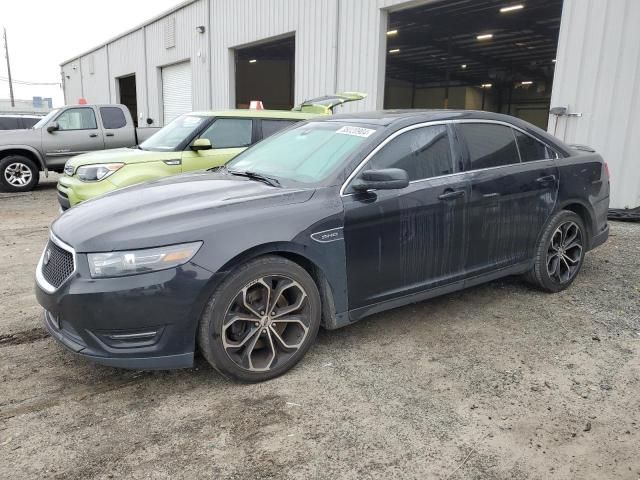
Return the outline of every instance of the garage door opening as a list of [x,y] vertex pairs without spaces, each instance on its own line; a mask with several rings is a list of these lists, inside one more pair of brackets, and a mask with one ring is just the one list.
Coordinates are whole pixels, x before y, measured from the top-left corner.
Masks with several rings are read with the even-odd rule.
[[294,74],[295,52],[295,37],[291,36],[273,41],[235,50],[235,77],[236,108],[248,108],[252,100],[261,100],[265,109],[290,110],[294,105]]
[[138,126],[137,102],[136,85],[136,79],[135,74],[124,77],[118,78],[118,89],[119,95],[118,102],[126,106],[130,112],[136,127]]
[[390,13],[387,32],[387,50],[385,84],[385,108],[444,108],[484,110],[514,115],[545,129],[547,125],[563,0],[537,0],[533,2],[506,2],[502,0],[458,0],[434,2],[424,6]]

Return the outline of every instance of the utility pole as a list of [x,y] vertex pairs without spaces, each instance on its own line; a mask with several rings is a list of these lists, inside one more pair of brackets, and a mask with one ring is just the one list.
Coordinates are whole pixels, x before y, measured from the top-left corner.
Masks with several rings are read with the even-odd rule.
[[4,32],[4,43],[7,66],[8,77],[9,87],[11,106],[15,108],[15,103],[14,98],[12,81],[10,65],[7,37],[6,27],[3,28]]

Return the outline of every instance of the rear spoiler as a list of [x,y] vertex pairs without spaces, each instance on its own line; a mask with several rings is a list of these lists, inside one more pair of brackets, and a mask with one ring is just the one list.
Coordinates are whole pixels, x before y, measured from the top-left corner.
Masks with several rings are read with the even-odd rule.
[[300,105],[293,108],[292,111],[322,114],[333,114],[334,108],[345,103],[361,100],[367,97],[367,93],[357,92],[342,92],[332,95],[328,95],[303,101]]
[[575,150],[576,150],[589,153],[596,153],[596,150],[591,147],[585,145],[577,144],[572,144],[568,146]]

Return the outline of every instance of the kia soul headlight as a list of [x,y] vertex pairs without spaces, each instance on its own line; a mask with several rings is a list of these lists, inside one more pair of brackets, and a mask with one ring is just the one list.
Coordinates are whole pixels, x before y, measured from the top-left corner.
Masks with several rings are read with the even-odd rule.
[[92,278],[115,277],[145,273],[173,268],[187,263],[197,253],[203,242],[193,242],[178,245],[174,245],[149,249],[88,254],[88,261]]
[[110,163],[108,164],[100,164],[80,166],[76,171],[79,179],[85,182],[94,182],[102,180],[108,177],[124,166],[124,163]]

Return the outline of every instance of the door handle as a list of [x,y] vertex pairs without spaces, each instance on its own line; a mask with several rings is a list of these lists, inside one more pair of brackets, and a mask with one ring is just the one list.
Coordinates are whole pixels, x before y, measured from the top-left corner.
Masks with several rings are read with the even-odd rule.
[[92,133],[88,135],[90,136],[89,137],[93,138],[97,137],[97,134],[93,133]]
[[106,136],[108,137],[112,137],[115,135],[112,133],[106,133]]
[[556,181],[556,176],[554,175],[546,175],[548,176],[543,176],[537,179],[536,180],[537,183],[542,184],[548,184]]
[[456,190],[447,189],[445,192],[438,196],[438,199],[443,200],[451,200],[459,198],[460,198],[466,195],[465,190]]

